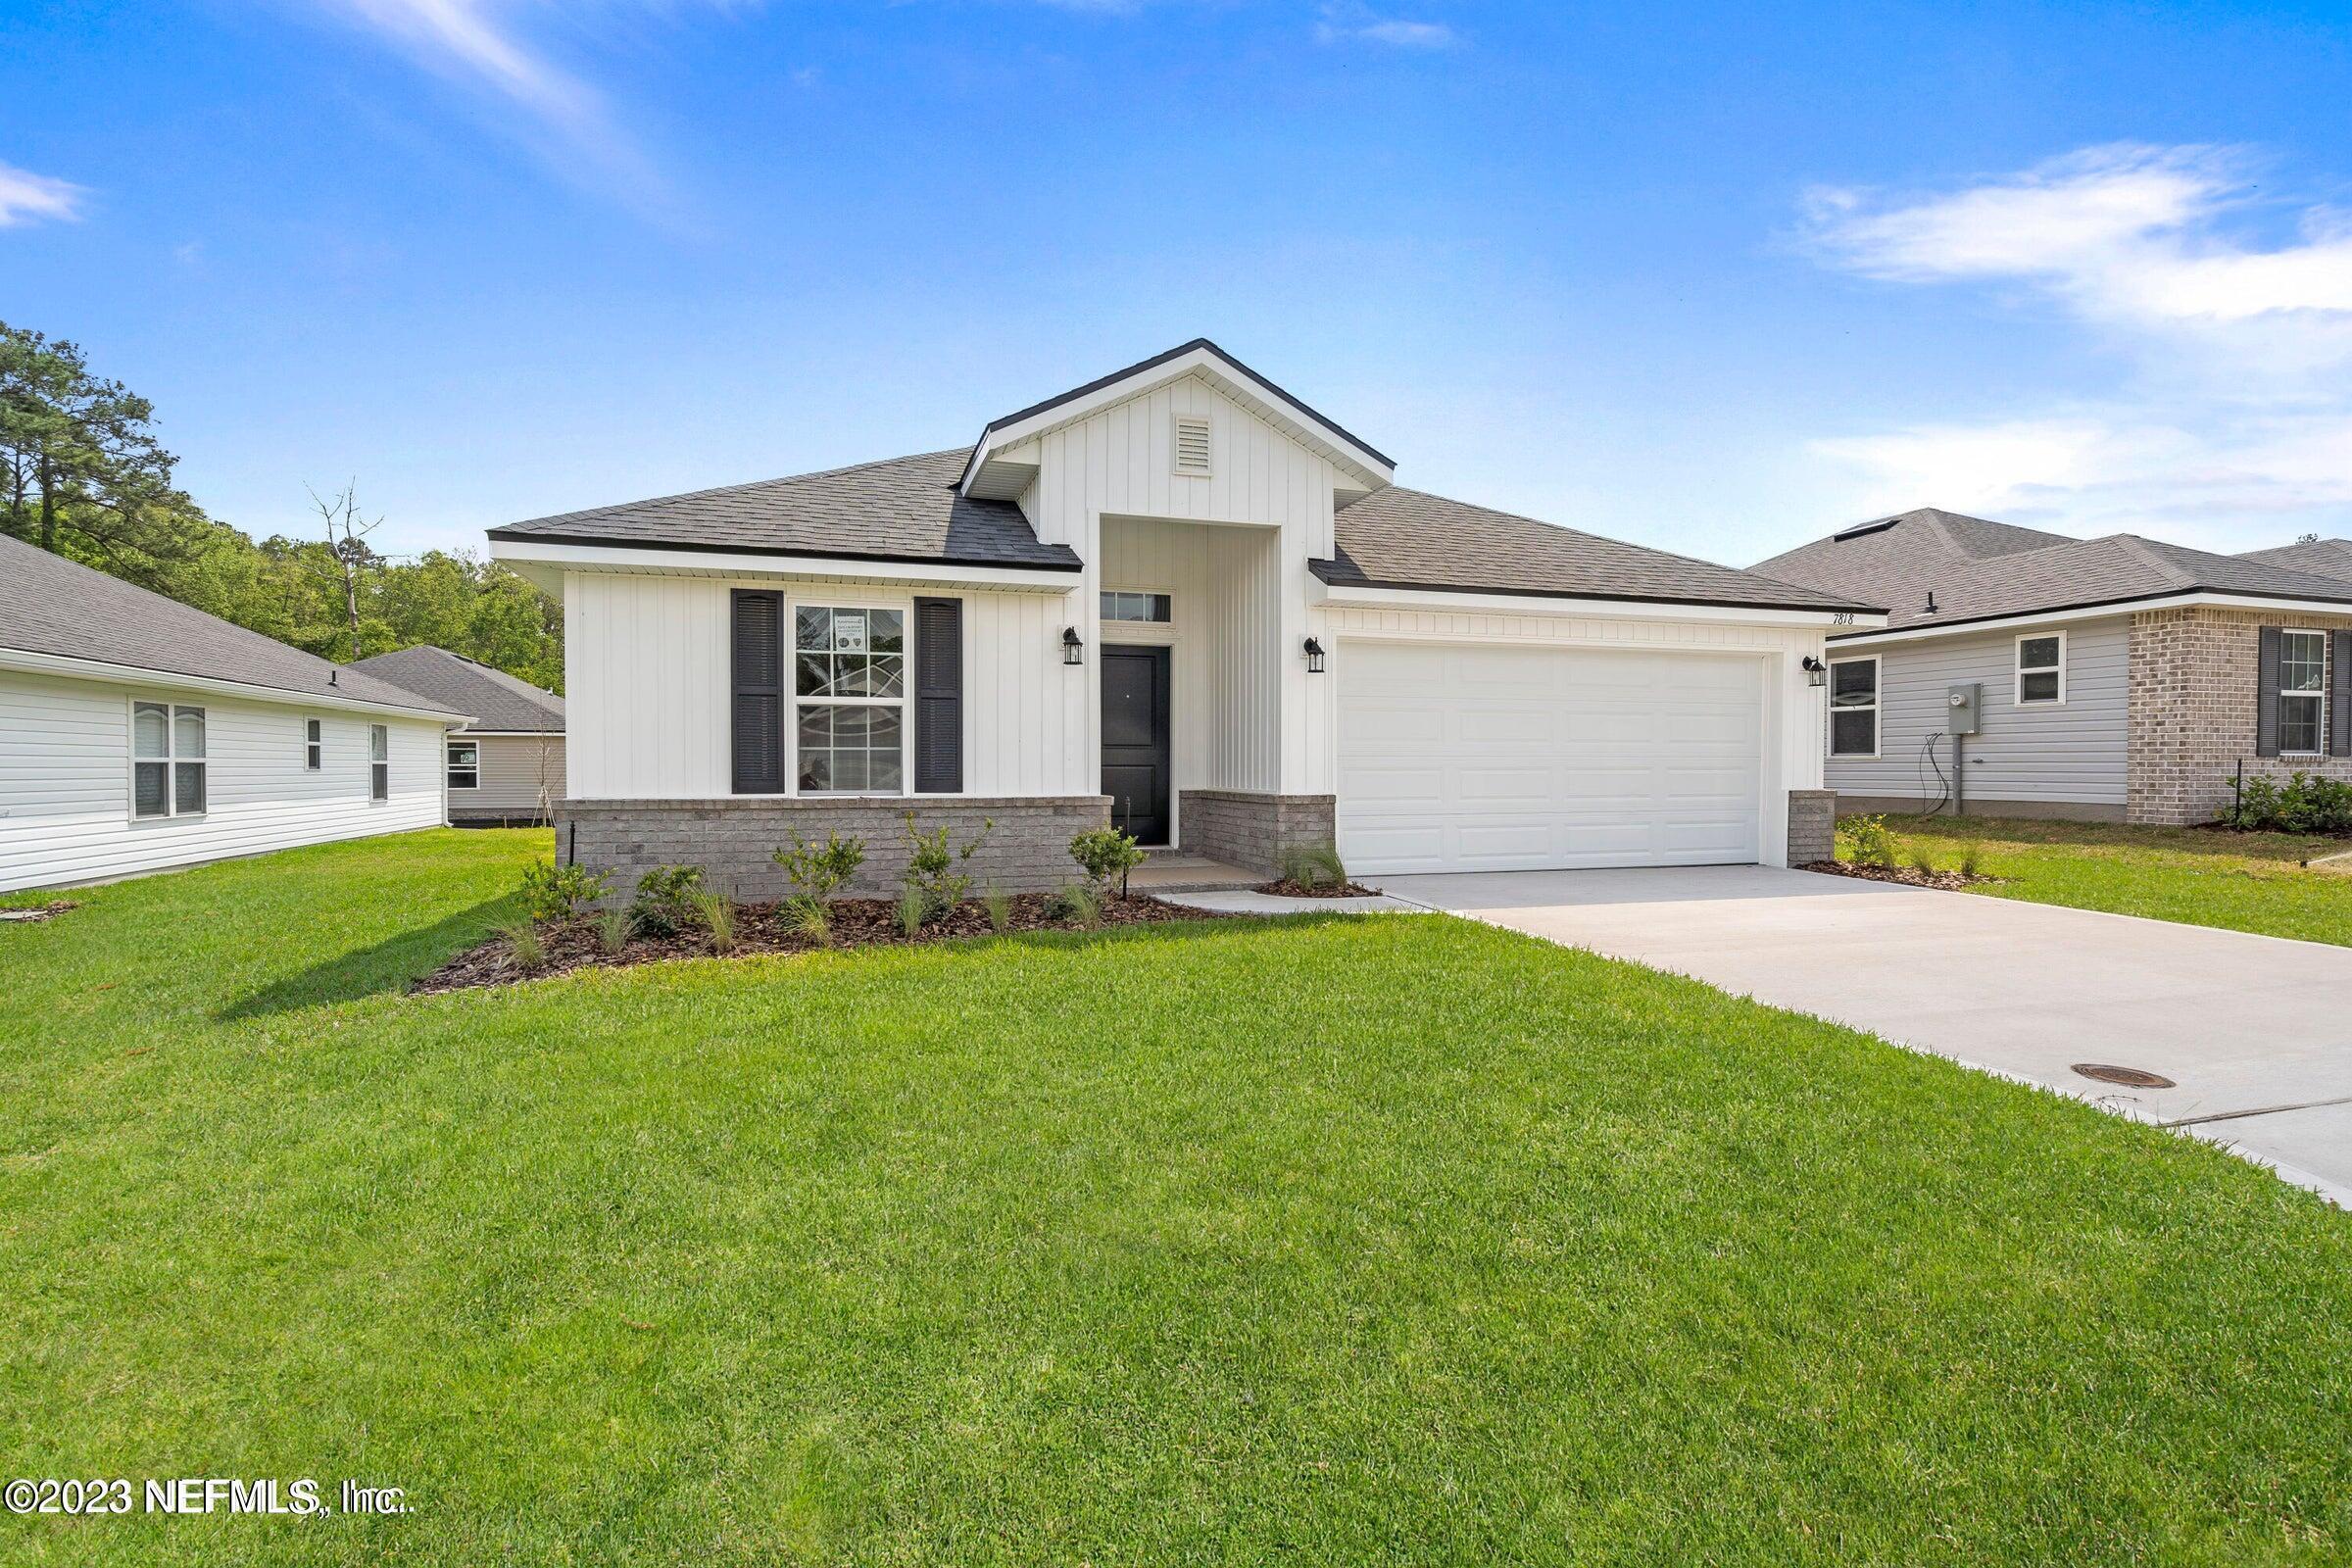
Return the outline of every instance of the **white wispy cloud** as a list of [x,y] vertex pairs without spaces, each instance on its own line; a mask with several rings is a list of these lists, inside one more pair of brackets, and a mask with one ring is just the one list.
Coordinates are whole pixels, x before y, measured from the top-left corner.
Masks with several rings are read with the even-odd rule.
[[85,189],[73,183],[0,163],[0,226],[15,226],[41,220],[74,220],[80,218]]
[[2121,355],[2127,370],[2109,395],[2051,404],[1993,420],[1932,423],[1820,440],[1811,449],[1863,480],[1865,511],[1931,503],[2093,531],[2154,528],[2214,547],[2272,542],[2292,519],[2334,530],[2352,526],[2352,216],[2322,202],[2285,203],[2257,189],[2257,160],[2242,148],[2101,145],[1948,191],[1894,196],[1851,188],[1815,189],[1802,200],[1804,241],[1826,264],[1897,284],[1995,285],[2014,299],[2039,296]]
[[1378,16],[1359,3],[1325,4],[1314,32],[1320,42],[1361,41],[1410,49],[1439,50],[1451,48],[1461,40],[1453,28],[1446,24]]

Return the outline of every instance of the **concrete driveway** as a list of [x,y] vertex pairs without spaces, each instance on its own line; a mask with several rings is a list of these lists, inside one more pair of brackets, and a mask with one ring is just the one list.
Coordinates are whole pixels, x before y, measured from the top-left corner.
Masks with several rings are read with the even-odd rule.
[[[2026,1079],[2150,1120],[2174,1124],[2279,1167],[2280,1174],[2352,1206],[2352,949],[1805,872],[1743,867],[1395,876],[1376,879],[1388,894],[1563,943],[1692,976],[1719,987]],[[2117,1088],[2076,1074],[2078,1062],[2140,1068],[2176,1081],[2173,1089]]]

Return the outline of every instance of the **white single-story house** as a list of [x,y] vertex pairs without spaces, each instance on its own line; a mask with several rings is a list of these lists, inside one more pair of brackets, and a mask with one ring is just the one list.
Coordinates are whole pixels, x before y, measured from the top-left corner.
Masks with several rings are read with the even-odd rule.
[[445,727],[467,716],[12,538],[0,536],[0,892],[92,881],[302,845],[437,825],[445,821],[441,743]]
[[445,743],[449,818],[454,825],[534,825],[551,821],[554,803],[564,797],[564,710],[563,698],[499,669],[431,645],[419,645],[355,662],[350,666],[415,694],[432,705],[474,714],[471,722],[449,733]]
[[2213,820],[2241,777],[2306,772],[2352,781],[2352,542],[2323,539],[2225,556],[2128,533],[2084,540],[1930,508],[1865,521],[1757,564],[1762,573],[1893,607],[1885,626],[1834,633],[1825,777],[1843,811],[1929,810],[2180,825]]
[[558,808],[559,851],[625,879],[659,862],[695,862],[741,897],[773,897],[784,888],[769,852],[795,833],[857,832],[869,844],[865,887],[890,887],[903,863],[904,814],[964,834],[996,824],[973,872],[1008,890],[1066,882],[1071,834],[1108,819],[1152,844],[1270,870],[1288,847],[1331,840],[1358,873],[1788,861],[1829,853],[1819,662],[1829,630],[1880,623],[1873,604],[1397,487],[1393,459],[1202,339],[990,421],[969,447],[536,519],[490,530],[493,555],[564,600],[569,794]]

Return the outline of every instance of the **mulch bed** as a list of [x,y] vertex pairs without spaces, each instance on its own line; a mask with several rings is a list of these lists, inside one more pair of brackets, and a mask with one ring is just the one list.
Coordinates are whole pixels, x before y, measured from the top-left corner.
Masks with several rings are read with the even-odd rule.
[[1968,875],[1956,870],[1924,871],[1914,867],[1887,868],[1834,860],[1808,863],[1800,868],[1810,871],[1861,879],[1952,891],[2003,880],[1989,875]]
[[[428,995],[536,980],[585,968],[623,967],[669,959],[715,956],[706,933],[698,929],[663,937],[634,936],[618,954],[604,951],[595,918],[582,918],[540,927],[546,957],[540,965],[525,970],[513,961],[506,939],[496,936],[461,954],[411,987],[412,994]],[[896,900],[838,900],[831,905],[832,942],[818,945],[789,928],[778,905],[737,905],[734,947],[725,956],[801,953],[830,949],[922,945],[994,933],[985,906],[975,901],[963,905],[911,939],[903,934]],[[1221,913],[1167,904],[1146,896],[1113,896],[1102,901],[1100,924],[1103,927],[1229,917]],[[1073,921],[1050,917],[1051,895],[1013,895],[1006,933],[1085,929]]]
[[1377,891],[1351,882],[1338,884],[1320,883],[1312,885],[1285,879],[1258,885],[1253,891],[1267,895],[1304,899],[1365,897],[1376,896]]

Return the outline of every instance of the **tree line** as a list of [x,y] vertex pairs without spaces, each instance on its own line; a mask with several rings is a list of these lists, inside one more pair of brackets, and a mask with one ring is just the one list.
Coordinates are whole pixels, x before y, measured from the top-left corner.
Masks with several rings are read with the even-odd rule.
[[255,538],[206,514],[172,479],[176,460],[157,439],[151,403],[91,369],[83,351],[73,343],[0,321],[0,531],[324,658],[346,662],[420,643],[434,644],[560,693],[563,675],[562,607],[505,566],[456,551],[394,559],[376,552],[367,537],[382,518],[368,518],[351,484],[311,502],[320,523],[315,536]]

